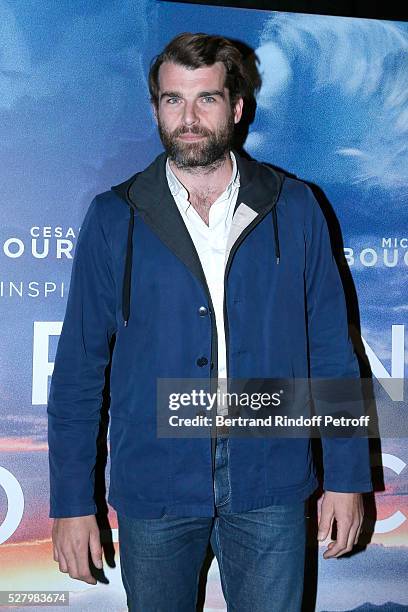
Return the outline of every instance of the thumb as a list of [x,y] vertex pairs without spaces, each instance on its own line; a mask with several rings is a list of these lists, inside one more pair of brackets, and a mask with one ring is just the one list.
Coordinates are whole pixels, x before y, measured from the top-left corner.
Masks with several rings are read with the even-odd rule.
[[102,546],[101,548],[99,529],[90,531],[90,539],[89,543],[91,555],[92,560],[96,568],[102,569],[103,565],[102,560]]

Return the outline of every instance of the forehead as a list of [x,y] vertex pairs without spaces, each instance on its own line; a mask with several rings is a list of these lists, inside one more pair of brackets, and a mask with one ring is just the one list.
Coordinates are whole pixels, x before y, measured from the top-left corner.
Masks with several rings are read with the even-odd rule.
[[160,66],[159,73],[159,85],[160,91],[176,91],[185,90],[192,91],[196,90],[224,89],[226,72],[224,64],[219,61],[210,66],[205,66],[195,69],[190,69],[175,63],[169,62],[165,62]]

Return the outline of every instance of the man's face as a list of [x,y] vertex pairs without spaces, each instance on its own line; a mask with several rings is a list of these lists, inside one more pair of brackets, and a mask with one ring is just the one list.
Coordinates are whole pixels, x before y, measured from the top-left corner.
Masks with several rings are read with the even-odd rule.
[[159,72],[159,95],[158,108],[153,109],[163,145],[169,156],[179,168],[208,166],[224,158],[232,145],[234,126],[241,119],[243,102],[241,97],[231,109],[229,92],[225,85],[225,66],[220,62],[196,69],[190,69],[174,63],[166,62],[161,65]]

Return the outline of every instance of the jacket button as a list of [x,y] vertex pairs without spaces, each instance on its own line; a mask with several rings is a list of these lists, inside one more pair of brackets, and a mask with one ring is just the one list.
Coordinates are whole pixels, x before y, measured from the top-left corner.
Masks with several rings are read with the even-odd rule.
[[207,307],[204,306],[200,306],[198,310],[198,312],[200,316],[204,316],[208,314],[208,310]]
[[197,359],[197,362],[196,362],[199,367],[202,367],[208,364],[208,359],[205,357],[201,357]]

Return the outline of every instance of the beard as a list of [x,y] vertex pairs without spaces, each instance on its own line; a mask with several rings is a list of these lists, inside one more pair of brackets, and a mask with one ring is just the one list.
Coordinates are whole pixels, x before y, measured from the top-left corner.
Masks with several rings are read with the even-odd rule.
[[[170,158],[178,168],[182,168],[213,167],[224,160],[232,146],[235,126],[232,111],[227,119],[215,132],[203,127],[195,126],[190,128],[182,126],[172,131],[167,130],[162,122],[158,119],[158,130],[163,145],[167,153]],[[184,134],[192,134],[204,136],[204,139],[196,142],[184,142],[178,139],[179,136]]]

